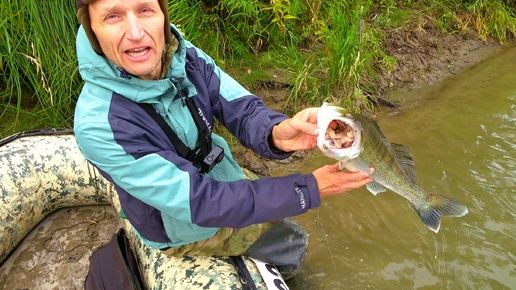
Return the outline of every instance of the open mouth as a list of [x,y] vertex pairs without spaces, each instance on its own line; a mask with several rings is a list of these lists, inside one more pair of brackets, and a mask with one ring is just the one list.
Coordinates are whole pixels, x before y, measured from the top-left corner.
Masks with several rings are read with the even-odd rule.
[[355,132],[353,128],[349,125],[343,121],[339,120],[333,120],[332,122],[336,123],[337,127],[333,130],[329,125],[325,134],[325,139],[328,143],[327,144],[332,147],[336,149],[341,149],[348,148],[352,146],[355,139]]
[[150,49],[149,47],[145,47],[145,48],[134,49],[132,50],[128,50],[125,52],[128,56],[132,58],[136,58],[141,57],[148,53],[148,52]]

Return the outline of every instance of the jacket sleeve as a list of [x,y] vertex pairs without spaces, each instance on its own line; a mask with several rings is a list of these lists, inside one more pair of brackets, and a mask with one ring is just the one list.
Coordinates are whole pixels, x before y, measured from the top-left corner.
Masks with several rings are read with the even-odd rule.
[[[233,227],[238,228],[261,222],[274,221],[301,214],[320,205],[320,199],[314,176],[310,174],[306,175],[294,174],[289,176],[265,178],[251,181],[246,179],[232,182],[218,182],[199,175],[193,176],[191,184],[194,188],[191,197],[191,206],[193,223],[207,227]],[[206,178],[210,180],[201,180]]]
[[219,120],[245,147],[250,148],[256,153],[266,158],[273,159],[283,159],[288,157],[292,154],[278,150],[273,150],[269,143],[269,135],[271,134],[273,126],[288,118],[288,116],[274,111],[268,108],[259,97],[251,93],[230,76],[218,67],[214,62],[212,58],[205,54],[202,50],[196,49],[197,62],[202,78],[201,82],[207,86],[207,93],[210,97],[210,106],[213,113]]
[[141,124],[152,124],[150,120],[137,120],[148,116],[135,116],[129,121],[118,121],[109,126],[102,122],[87,122],[75,127],[76,137],[80,148],[85,157],[110,176],[117,185],[132,196],[168,215],[175,219],[205,227],[244,227],[251,224],[276,220],[300,214],[319,206],[320,198],[315,179],[311,174],[305,175],[297,174],[286,176],[254,180],[218,181],[202,174],[188,161],[178,156],[173,149],[167,150],[162,148],[172,148],[167,138],[158,130],[142,130],[132,126],[130,122],[137,122]]

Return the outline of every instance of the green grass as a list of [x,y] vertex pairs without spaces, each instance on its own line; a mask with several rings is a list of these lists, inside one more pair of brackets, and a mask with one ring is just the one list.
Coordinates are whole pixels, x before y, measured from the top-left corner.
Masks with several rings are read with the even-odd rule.
[[46,1],[28,0],[30,1],[3,1],[0,5],[0,38],[0,58],[2,62],[0,69],[0,115],[6,124],[2,125],[2,137],[21,129],[31,129],[42,126],[46,127],[71,126],[75,101],[80,89],[81,82],[78,75],[76,55],[74,46],[75,40],[75,32],[77,23],[74,17],[74,4],[69,1],[50,0]]
[[[441,30],[451,33],[459,33],[463,30],[474,29],[484,38],[491,36],[503,43],[513,41],[516,33],[516,6],[513,0],[377,0],[373,1],[307,0],[229,0],[187,1],[170,1],[169,12],[172,23],[176,24],[188,39],[211,55],[220,66],[251,90],[262,83],[275,82],[270,70],[277,71],[281,76],[282,85],[289,90],[284,100],[284,113],[292,114],[306,106],[319,105],[323,100],[338,101],[349,106],[371,108],[376,89],[375,81],[379,72],[389,72],[396,69],[396,59],[383,52],[383,31],[395,30],[426,17],[436,19]],[[75,102],[82,85],[78,72],[75,50],[75,37],[78,24],[73,1],[51,0],[13,0],[0,2],[0,116],[2,120],[0,127],[0,138],[24,130],[52,127],[72,127]]]
[[516,5],[513,1],[512,7],[507,5],[510,1],[496,0],[492,0],[488,1],[484,0],[476,0],[471,3],[465,5],[466,9],[470,14],[466,19],[467,24],[473,25],[483,39],[490,35],[504,42],[513,37],[514,37],[516,30]]

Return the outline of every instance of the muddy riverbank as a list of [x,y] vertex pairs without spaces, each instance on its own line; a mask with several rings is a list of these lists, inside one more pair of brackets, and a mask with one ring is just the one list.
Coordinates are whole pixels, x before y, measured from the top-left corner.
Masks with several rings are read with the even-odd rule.
[[[383,73],[378,80],[379,97],[382,98],[391,92],[402,91],[410,91],[427,86],[435,85],[444,80],[500,52],[506,47],[490,37],[483,41],[476,32],[470,30],[457,34],[452,35],[441,32],[431,19],[423,19],[418,22],[387,34],[385,51],[398,60],[395,70]],[[285,160],[273,161],[261,158],[248,149],[238,146],[234,146],[234,155],[241,165],[263,176],[269,176],[274,169],[282,164],[302,161],[306,157],[319,153],[315,151],[303,152],[297,152],[291,157]],[[283,100],[286,100],[289,92],[280,86],[274,87],[260,87],[252,92],[263,98],[267,105],[274,109],[279,110],[284,106]]]

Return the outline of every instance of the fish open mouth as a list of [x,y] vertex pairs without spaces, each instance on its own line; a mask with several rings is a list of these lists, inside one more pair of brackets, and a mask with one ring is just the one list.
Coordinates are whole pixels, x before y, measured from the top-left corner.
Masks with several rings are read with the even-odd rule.
[[[328,145],[336,149],[350,148],[355,140],[355,131],[352,126],[349,125],[343,121],[339,120],[333,120],[331,124],[327,128],[325,134],[325,139]],[[336,129],[332,129],[333,126]]]
[[361,139],[362,129],[360,123],[355,119],[353,115],[347,112],[343,112],[343,109],[339,107],[328,105],[325,103],[319,110],[317,118],[320,130],[319,135],[317,138],[317,144],[322,153],[326,156],[340,160],[350,160],[356,158],[362,150],[361,143]]

